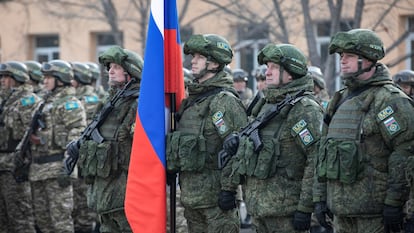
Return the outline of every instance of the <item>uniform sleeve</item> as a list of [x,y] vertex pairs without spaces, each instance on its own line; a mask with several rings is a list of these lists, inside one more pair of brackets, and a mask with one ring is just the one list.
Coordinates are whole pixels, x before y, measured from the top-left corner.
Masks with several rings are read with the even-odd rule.
[[66,141],[56,142],[63,148],[61,149],[66,149],[66,145],[71,141],[78,138],[86,127],[86,115],[85,110],[81,102],[77,98],[73,98],[70,100],[66,101],[60,109],[60,116],[67,132],[67,136]]
[[406,200],[407,196],[407,183],[405,173],[408,157],[412,156],[414,151],[414,118],[412,117],[414,114],[414,108],[412,102],[407,98],[399,96],[391,96],[390,101],[385,101],[386,104],[383,104],[376,115],[376,119],[385,142],[391,149],[391,153],[388,159],[388,186],[385,199],[385,204],[393,206],[402,206]]
[[319,143],[321,136],[321,125],[323,117],[323,109],[315,101],[308,99],[304,99],[291,110],[288,121],[291,126],[291,134],[295,139],[295,144],[303,150],[301,150],[306,159],[306,163],[304,167],[299,204],[298,202],[297,210],[309,213],[313,211],[313,198],[312,193],[314,174],[315,162],[319,147]]

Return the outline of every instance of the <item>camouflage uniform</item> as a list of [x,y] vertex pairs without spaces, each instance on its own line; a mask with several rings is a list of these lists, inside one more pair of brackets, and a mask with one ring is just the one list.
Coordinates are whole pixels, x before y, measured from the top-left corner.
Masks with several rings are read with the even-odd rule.
[[[22,182],[16,182],[12,173],[14,169],[14,152],[18,143],[23,137],[24,132],[31,122],[32,114],[40,98],[33,93],[33,87],[26,83],[29,79],[26,66],[22,63],[18,62],[7,62],[0,65],[0,75],[4,75],[9,76],[23,84],[13,88],[9,95],[5,97],[5,101],[2,112],[0,116],[0,150],[0,232],[26,232],[35,233],[35,226],[32,205],[32,201],[30,183],[26,181]],[[17,76],[10,72],[10,68],[19,69],[22,73]]]
[[[74,225],[76,233],[85,232],[90,232],[92,228],[96,225],[97,215],[87,204],[87,197],[86,195],[88,186],[81,175],[79,168],[78,178],[72,180],[74,206],[72,214],[74,221]],[[92,72],[90,72],[89,67],[85,64],[77,62],[71,62],[74,72],[74,79],[77,83],[76,87],[76,96],[81,102],[85,110],[87,123],[91,122],[101,102],[92,85]]]
[[[385,53],[381,39],[373,31],[362,29],[355,29],[348,32],[339,32],[332,39],[329,47],[330,53],[349,53],[358,55],[358,72],[341,74],[347,88],[336,92],[327,108],[327,114],[324,119],[323,137],[321,143],[316,169],[317,178],[314,191],[315,213],[322,226],[325,216],[331,211],[334,215],[334,223],[335,231],[340,233],[345,232],[399,232],[403,219],[403,205],[407,199],[407,185],[404,175],[407,158],[412,156],[414,143],[414,120],[412,116],[414,112],[413,104],[409,98],[392,83],[387,67],[376,61],[384,57]],[[374,72],[369,78],[364,80],[358,77],[366,72]],[[370,62],[368,67],[362,68],[363,58]]]
[[[188,232],[231,233],[239,232],[240,223],[236,211],[235,196],[237,185],[233,185],[226,177],[222,170],[218,170],[218,153],[222,148],[222,144],[226,137],[235,131],[239,130],[247,121],[244,108],[235,91],[232,87],[233,81],[223,69],[224,65],[230,63],[232,58],[232,51],[227,41],[223,38],[216,35],[193,35],[186,43],[184,47],[184,53],[193,55],[197,53],[204,55],[207,59],[207,63],[211,61],[218,63],[219,67],[215,70],[207,70],[207,65],[197,76],[193,74],[195,78],[194,83],[188,85],[189,97],[182,102],[179,112],[179,126],[177,131],[169,134],[167,142],[167,164],[170,171],[179,172],[179,182],[181,190],[181,202],[185,208],[184,212],[188,225]],[[230,194],[230,207],[226,209],[219,205],[221,194]],[[203,78],[208,71],[215,74],[199,84],[198,79]]]
[[282,101],[289,95],[294,95],[300,91],[305,91],[304,95],[295,99],[296,103],[283,107],[280,112],[258,131],[264,147],[255,153],[252,140],[246,136],[241,138],[236,156],[232,157],[232,168],[236,174],[242,175],[245,179],[243,186],[247,208],[253,219],[253,228],[258,232],[268,233],[273,232],[304,232],[310,228],[311,214],[313,209],[312,196],[313,171],[314,163],[320,137],[320,125],[323,115],[323,109],[317,102],[312,94],[313,84],[311,77],[307,74],[306,59],[300,50],[291,45],[285,44],[269,44],[260,51],[258,57],[259,64],[268,64],[272,62],[280,65],[279,81],[287,75],[282,71],[285,70],[293,77],[292,81],[275,85],[268,85],[264,91],[265,97],[258,102],[252,112],[252,116],[259,120],[264,115],[276,104]]
[[88,186],[87,198],[88,206],[97,212],[99,216],[101,225],[100,232],[132,232],[125,215],[124,210],[124,204],[128,172],[137,108],[137,100],[139,92],[141,73],[143,66],[143,61],[141,57],[135,53],[129,50],[114,46],[106,51],[99,57],[100,63],[109,68],[111,63],[115,63],[122,66],[124,70],[129,74],[125,76],[131,77],[130,85],[125,87],[126,81],[119,86],[112,86],[109,91],[109,97],[107,101],[111,100],[122,88],[127,87],[124,92],[114,104],[112,110],[102,123],[98,129],[104,140],[100,143],[88,138],[80,144],[78,165],[80,168],[81,174]]
[[[36,222],[40,229],[43,233],[52,232],[74,232],[74,228],[73,221],[71,216],[73,208],[73,189],[68,176],[63,171],[63,162],[65,155],[66,145],[80,134],[86,126],[86,115],[83,107],[81,103],[75,96],[75,89],[70,86],[70,81],[73,77],[73,72],[69,63],[59,60],[53,60],[43,65],[42,70],[46,78],[55,82],[55,86],[44,100],[45,102],[42,118],[45,124],[45,128],[37,131],[38,142],[32,143],[32,153],[33,161],[30,169],[29,178],[32,184],[32,190],[35,212]],[[58,80],[64,85],[62,86],[57,84]]]

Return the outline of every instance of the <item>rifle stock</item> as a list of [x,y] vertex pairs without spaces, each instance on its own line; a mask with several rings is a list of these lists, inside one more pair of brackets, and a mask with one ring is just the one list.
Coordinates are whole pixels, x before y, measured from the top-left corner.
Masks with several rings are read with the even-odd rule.
[[[278,115],[283,108],[288,105],[294,105],[299,99],[299,97],[303,96],[305,92],[303,89],[293,96],[287,95],[284,100],[276,104],[266,112],[254,120],[242,129],[238,134],[239,139],[244,136],[248,137],[253,142],[254,148],[254,152],[257,153],[262,149],[263,145],[260,135],[259,130],[265,126],[272,119],[277,115]],[[229,154],[223,149],[218,152],[218,168],[221,169],[226,165],[233,155]]]

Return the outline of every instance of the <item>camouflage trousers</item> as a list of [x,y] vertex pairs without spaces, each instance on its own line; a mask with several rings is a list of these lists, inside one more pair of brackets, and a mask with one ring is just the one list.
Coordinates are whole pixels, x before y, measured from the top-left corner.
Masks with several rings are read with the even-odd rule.
[[253,216],[252,227],[253,230],[258,233],[305,233],[310,231],[297,231],[293,229],[293,223],[292,225],[293,216],[282,216],[263,218],[258,218]]
[[0,172],[0,233],[16,232],[23,233],[35,233],[35,228],[32,204],[31,191],[29,182],[17,183],[10,172]]
[[[176,206],[175,210],[176,214],[176,232],[179,233],[188,233],[187,225],[187,221],[185,217],[184,216],[184,208],[181,203],[180,200],[181,192],[179,188],[180,187],[177,187],[176,192]],[[167,188],[167,233],[171,232],[170,229],[170,195],[169,188]]]
[[334,222],[333,220],[334,225],[335,233],[381,233],[385,232],[384,230],[384,226],[382,222],[382,218],[381,216],[371,217],[342,217],[334,216]]
[[132,229],[131,229],[126,217],[124,210],[124,209],[120,210],[119,210],[99,215],[99,219],[101,224],[100,229],[99,229],[101,233],[132,233]]
[[58,183],[57,179],[45,179],[47,180],[36,181],[32,181],[31,184],[35,217],[37,224],[42,233],[74,233],[74,226],[72,216],[71,216],[73,208],[73,192],[72,185],[65,187],[60,187]]
[[219,207],[212,207],[210,208],[197,209],[185,208],[184,211],[184,215],[187,220],[188,226],[188,231],[191,233],[239,233],[240,229],[240,222],[238,214],[237,209],[226,211],[221,210]]
[[86,194],[88,186],[83,179],[72,179],[73,191],[73,198],[74,206],[72,214],[72,217],[74,221],[74,225],[75,231],[89,232],[93,229],[96,224],[97,218],[97,214],[93,210],[88,207]]

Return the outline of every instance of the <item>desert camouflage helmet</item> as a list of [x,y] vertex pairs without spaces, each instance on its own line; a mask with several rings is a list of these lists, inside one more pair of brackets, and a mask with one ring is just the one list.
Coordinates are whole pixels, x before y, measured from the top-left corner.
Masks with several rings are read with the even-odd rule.
[[226,65],[231,63],[233,55],[232,49],[228,41],[222,37],[218,35],[212,34],[206,34],[202,35],[198,34],[196,35],[192,35],[189,39],[184,45],[184,54],[191,54],[198,53],[204,56],[208,59],[216,62],[222,65]]
[[29,75],[27,67],[24,63],[16,61],[10,61],[0,64],[0,76],[6,76],[6,75],[11,77],[18,82],[23,83],[24,83],[30,80]]
[[280,65],[295,78],[301,77],[307,75],[307,60],[305,56],[299,49],[294,46],[290,44],[268,44],[259,52],[258,57],[258,62],[260,65],[265,64],[268,62],[273,62]]
[[399,84],[405,84],[414,85],[414,71],[410,70],[401,70],[392,77],[394,83]]
[[329,54],[347,52],[357,54],[362,56],[372,61],[376,61],[382,59],[385,55],[385,49],[382,41],[373,31],[366,29],[355,29],[345,32],[339,32],[334,35],[331,39],[329,46]]
[[99,56],[99,62],[103,65],[108,69],[110,63],[114,63],[122,66],[129,75],[140,80],[144,63],[143,59],[136,53],[127,49],[124,49],[119,46],[113,46],[107,50]]
[[82,84],[91,84],[92,82],[92,73],[89,68],[88,65],[85,64],[80,62],[72,62],[71,64],[73,69],[74,75],[74,79],[78,82]]
[[92,74],[92,79],[95,81],[99,80],[101,75],[101,73],[100,66],[97,64],[93,62],[86,62],[85,64],[87,65]]
[[44,75],[49,75],[55,77],[60,81],[66,85],[70,85],[74,75],[72,67],[68,62],[61,60],[51,60],[53,61],[46,62],[42,64],[42,66],[41,70]]
[[41,82],[43,79],[43,75],[41,71],[41,65],[39,62],[35,61],[26,61],[24,62],[28,69],[30,79],[36,82]]

